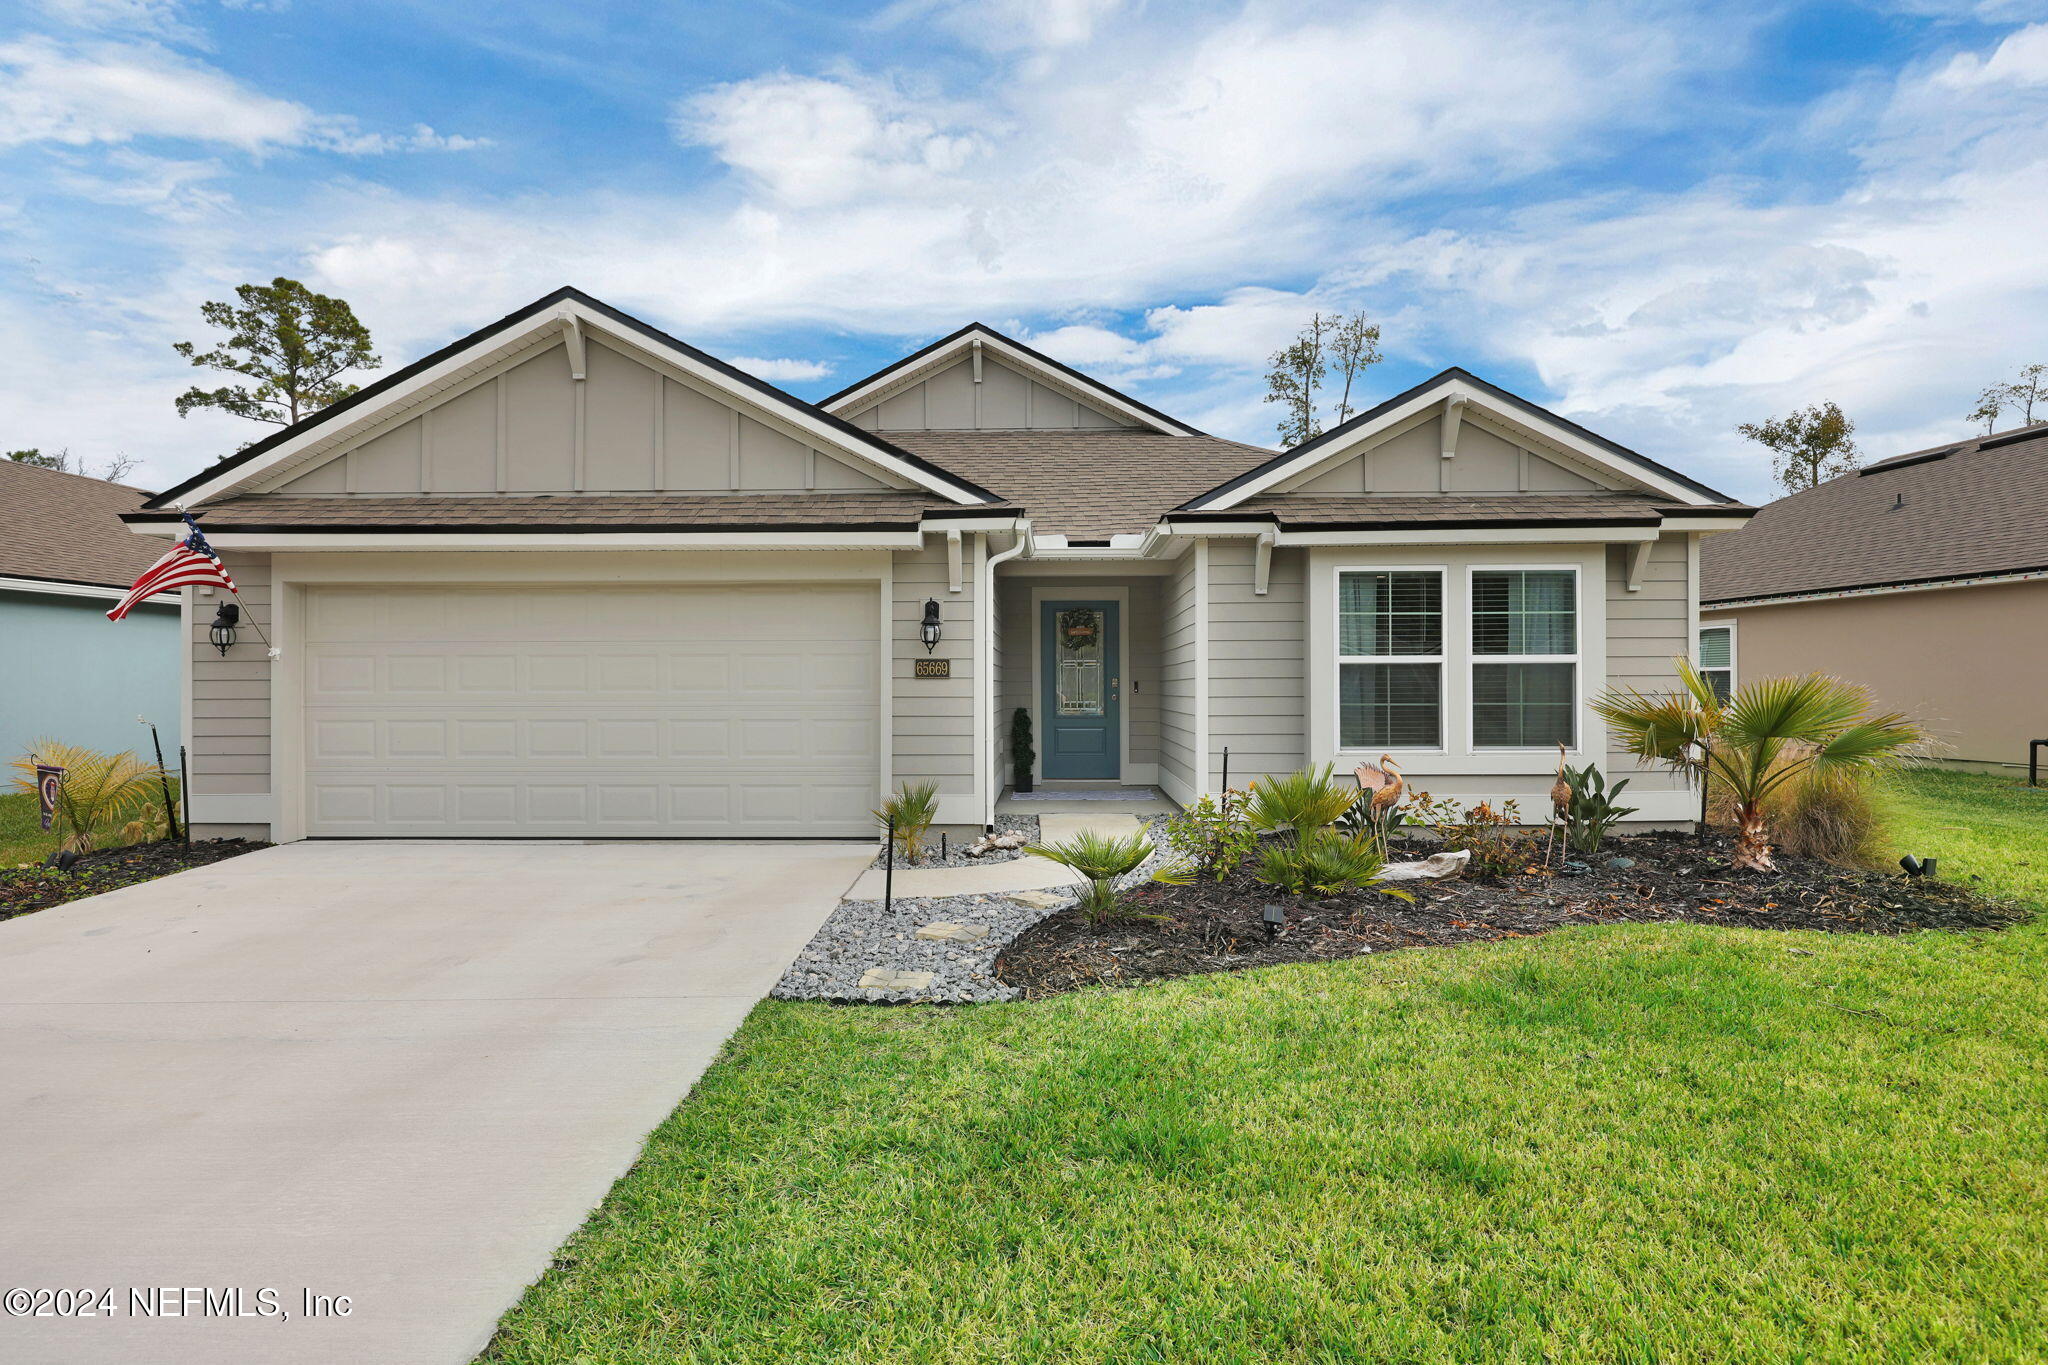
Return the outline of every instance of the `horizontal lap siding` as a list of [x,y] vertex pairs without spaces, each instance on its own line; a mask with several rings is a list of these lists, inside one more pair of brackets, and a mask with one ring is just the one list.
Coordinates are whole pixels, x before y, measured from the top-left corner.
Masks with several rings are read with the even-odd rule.
[[[1633,554],[1629,546],[1616,547],[1608,553],[1606,670],[1608,686],[1654,693],[1668,691],[1680,685],[1672,658],[1691,653],[1687,536],[1665,535],[1654,544],[1636,592],[1627,591],[1627,571]],[[1684,789],[1685,783],[1665,769],[1639,767],[1636,759],[1610,741],[1606,765],[1611,778],[1629,777],[1632,790],[1665,791]]]
[[[973,537],[962,546],[962,592],[951,593],[947,547],[941,536],[930,541],[923,550],[895,554],[890,635],[892,646],[893,773],[896,784],[933,781],[945,795],[974,795],[975,642]],[[943,637],[929,657],[919,638],[926,600],[938,599]],[[951,676],[944,679],[914,677],[915,661],[926,657],[949,659]]]
[[1224,747],[1230,749],[1230,782],[1234,787],[1255,776],[1292,772],[1306,763],[1305,680],[1305,561],[1300,551],[1274,550],[1266,595],[1255,594],[1256,547],[1250,540],[1211,541],[1209,594],[1210,760],[1213,782],[1221,784]]
[[1192,548],[1174,561],[1174,570],[1161,587],[1159,758],[1162,775],[1172,778],[1182,793],[1193,794],[1197,789],[1196,760],[1196,685],[1199,662],[1196,650],[1196,586],[1197,554]]
[[1134,765],[1157,765],[1160,761],[1161,738],[1163,597],[1160,579],[1136,579],[1129,586],[1129,607],[1124,625],[1125,651],[1122,666],[1129,686],[1125,690],[1124,718],[1129,726],[1129,759]]
[[[191,774],[195,794],[257,794],[271,790],[271,688],[273,667],[255,627],[274,637],[270,557],[229,551],[222,557],[240,592],[234,598],[219,590],[211,597],[193,596],[191,640],[192,673]],[[237,643],[225,658],[211,643],[207,633],[222,600],[236,601],[242,610]]]

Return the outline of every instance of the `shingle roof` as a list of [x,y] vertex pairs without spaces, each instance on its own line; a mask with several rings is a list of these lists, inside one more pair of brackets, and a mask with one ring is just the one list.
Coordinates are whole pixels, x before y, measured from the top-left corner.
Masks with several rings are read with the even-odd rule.
[[400,530],[527,531],[538,529],[671,531],[828,528],[838,530],[914,529],[926,512],[982,514],[988,505],[965,508],[925,493],[695,494],[651,493],[530,496],[367,495],[330,497],[263,495],[227,499],[207,505],[200,514],[205,530],[331,530],[396,531]]
[[9,533],[0,537],[0,576],[126,588],[167,548],[161,541],[135,535],[119,520],[121,514],[137,509],[150,494],[132,487],[0,459],[0,512]]
[[[1284,526],[1361,529],[1431,525],[1449,528],[1528,524],[1658,525],[1668,512],[1684,511],[1661,497],[1623,493],[1595,494],[1416,495],[1330,494],[1259,495],[1221,513],[1174,513],[1175,522],[1272,517]],[[1742,510],[1723,505],[1710,510],[1720,513]]]
[[1173,436],[1141,430],[936,431],[887,433],[893,442],[1026,508],[1036,530],[1086,539],[1145,532],[1169,509],[1273,457],[1270,450],[1206,436]]
[[1889,586],[2048,568],[2048,422],[1894,457],[1765,506],[1742,531],[1707,538],[1701,548],[1702,602],[1711,603],[1861,587]]

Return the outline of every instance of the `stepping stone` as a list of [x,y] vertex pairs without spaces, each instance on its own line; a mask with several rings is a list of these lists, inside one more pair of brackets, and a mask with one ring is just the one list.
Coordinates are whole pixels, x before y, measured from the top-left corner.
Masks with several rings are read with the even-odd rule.
[[860,988],[888,991],[920,991],[929,988],[935,978],[935,973],[928,971],[917,971],[883,967],[877,967],[866,970],[859,982]]
[[1023,891],[1013,893],[1008,897],[1011,901],[1029,908],[1047,910],[1056,908],[1069,898],[1042,891]]
[[988,937],[990,930],[988,926],[941,921],[922,926],[915,931],[916,939],[965,943],[976,942]]

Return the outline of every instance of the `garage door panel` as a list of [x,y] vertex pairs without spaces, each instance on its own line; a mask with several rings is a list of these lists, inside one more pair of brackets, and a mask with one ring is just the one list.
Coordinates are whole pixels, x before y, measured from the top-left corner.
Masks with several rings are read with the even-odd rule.
[[[310,589],[307,602],[305,739],[308,830],[315,835],[570,836],[863,835],[871,831],[880,747],[876,592],[837,585],[713,588],[608,585],[604,588]],[[418,633],[434,621],[438,639]]]

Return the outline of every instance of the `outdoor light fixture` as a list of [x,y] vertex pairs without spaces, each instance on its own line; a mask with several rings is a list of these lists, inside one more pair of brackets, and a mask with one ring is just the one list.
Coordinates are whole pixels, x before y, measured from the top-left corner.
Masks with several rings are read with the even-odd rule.
[[236,641],[240,611],[237,603],[223,602],[219,606],[215,617],[209,629],[209,639],[224,657]]
[[921,627],[921,638],[928,654],[934,650],[941,637],[940,608],[937,600],[933,598],[925,602],[923,619]]
[[1286,923],[1286,912],[1284,907],[1278,904],[1268,904],[1263,907],[1262,916],[1267,938],[1270,941],[1276,938],[1278,931]]
[[1933,876],[1937,873],[1938,859],[1934,857],[1920,858],[1909,854],[1901,857],[1899,861],[1902,868],[1912,877]]

